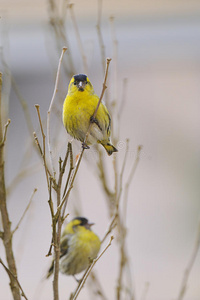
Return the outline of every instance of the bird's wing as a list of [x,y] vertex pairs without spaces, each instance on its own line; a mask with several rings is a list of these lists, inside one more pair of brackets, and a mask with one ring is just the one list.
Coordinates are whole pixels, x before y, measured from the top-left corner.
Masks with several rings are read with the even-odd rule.
[[106,107],[102,102],[97,112],[96,119],[95,117],[96,121],[97,122],[95,122],[101,130],[102,131],[108,132],[107,133],[108,137],[110,135],[111,119],[108,111]]
[[69,246],[68,240],[69,242],[69,237],[66,235],[61,238],[60,249],[60,258],[67,254]]

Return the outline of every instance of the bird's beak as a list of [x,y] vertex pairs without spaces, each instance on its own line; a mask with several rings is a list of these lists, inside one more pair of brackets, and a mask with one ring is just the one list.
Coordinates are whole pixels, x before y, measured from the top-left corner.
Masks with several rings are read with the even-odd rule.
[[85,83],[83,81],[79,81],[79,83],[77,85],[79,91],[84,91]]
[[96,223],[87,223],[85,227],[90,230],[91,226],[92,226]]
[[89,228],[90,227],[94,225],[96,223],[88,223]]

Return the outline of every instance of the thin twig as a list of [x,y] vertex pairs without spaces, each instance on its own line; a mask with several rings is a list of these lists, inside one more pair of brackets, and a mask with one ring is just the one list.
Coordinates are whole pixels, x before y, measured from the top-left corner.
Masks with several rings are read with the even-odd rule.
[[102,0],[98,0],[98,14],[97,23],[96,25],[98,37],[100,50],[101,50],[101,59],[103,70],[104,72],[105,68],[105,60],[106,62],[105,57],[106,59],[105,52],[105,46],[103,40],[101,29],[101,25],[102,9]]
[[32,194],[28,204],[25,210],[24,211],[24,212],[21,217],[14,230],[12,231],[12,235],[14,234],[19,227],[22,221],[26,214],[26,213],[28,210],[30,206],[34,196],[37,191],[37,188],[35,188]]
[[58,89],[59,76],[60,74],[61,65],[63,57],[64,54],[67,49],[66,47],[63,47],[61,55],[59,61],[57,72],[55,85],[53,95],[50,104],[49,109],[47,113],[47,130],[48,142],[48,148],[50,156],[51,166],[53,171],[53,175],[55,179],[55,173],[56,175],[55,169],[53,163],[53,159],[51,147],[50,136],[50,116],[52,108],[53,103]]
[[7,134],[7,130],[9,125],[11,121],[9,118],[4,126],[4,131],[2,141],[0,141],[0,147],[3,147],[6,141]]
[[97,262],[102,256],[111,245],[112,241],[114,238],[112,235],[108,244],[105,248],[96,259],[95,258],[89,267],[84,274],[77,288],[73,294],[73,296],[69,298],[71,299],[69,300],[76,300],[87,279],[90,273]]
[[[12,242],[11,224],[8,213],[7,204],[6,192],[4,170],[4,147],[0,147],[0,206],[1,218],[3,230],[3,240],[6,256],[8,267],[10,271],[15,276],[17,276],[17,270],[13,251]],[[19,288],[16,282],[12,276],[10,276],[10,286],[13,297],[15,300],[19,300],[21,299],[20,292]],[[1,100],[2,82],[2,73],[0,73],[0,141],[3,141],[4,137],[3,138],[2,125],[2,104]]]
[[[73,159],[72,144],[70,143],[68,143],[69,147],[70,159],[70,168],[69,170],[67,179],[63,194],[62,199],[63,199],[66,193],[70,178],[71,178],[71,175],[74,168],[73,163]],[[67,217],[64,217],[67,204],[67,201],[65,201],[63,208],[62,215],[62,219],[64,219]]]
[[70,3],[72,4],[69,4],[68,6],[70,10],[72,21],[74,26],[77,39],[78,44],[81,54],[83,62],[84,70],[86,74],[88,74],[87,59],[86,55],[85,54],[83,45],[81,39],[78,27],[75,16],[73,9],[74,4]]
[[117,224],[116,221],[118,217],[119,213],[119,202],[121,197],[122,189],[122,181],[124,172],[127,159],[128,155],[129,144],[129,140],[127,139],[126,151],[125,154],[122,166],[122,169],[120,174],[119,183],[119,190],[118,195],[116,201],[115,207],[115,211],[112,218],[107,230],[103,238],[102,239],[101,243],[103,243],[109,234],[110,234]]
[[188,263],[184,272],[183,276],[179,293],[177,300],[182,300],[184,297],[186,291],[189,278],[189,276],[190,274],[195,261],[199,250],[200,248],[200,222],[199,220],[197,231],[196,237],[192,253]]
[[117,224],[116,221],[118,217],[118,209],[115,214],[113,216],[107,230],[106,229],[106,234],[105,232],[104,236],[101,241],[101,245],[103,243],[109,234],[110,234]]
[[[118,221],[120,225],[119,227],[120,229],[120,236],[119,240],[120,244],[120,265],[118,278],[117,283],[118,281],[117,288],[117,300],[121,300],[122,283],[124,268],[128,261],[128,259],[126,253],[125,245],[126,233],[126,228],[122,220],[126,220],[127,205],[128,199],[128,195],[129,187],[133,178],[140,158],[140,154],[142,147],[143,146],[138,146],[137,154],[126,183],[125,188],[124,194],[123,209],[123,216],[120,220],[120,217]],[[128,145],[127,143],[127,147],[121,174],[121,179],[122,181],[123,168],[124,170],[126,160],[127,158],[126,156],[128,152]]]
[[145,282],[145,284],[143,292],[141,298],[141,300],[146,300],[147,294],[149,289],[150,283],[149,282]]
[[127,139],[126,142],[126,147],[125,154],[123,162],[121,171],[119,179],[119,191],[117,199],[117,204],[119,207],[119,202],[121,197],[123,184],[123,177],[126,164],[128,156],[129,150],[129,139]]
[[[46,177],[48,188],[49,190],[49,186],[48,173],[49,173],[46,161],[46,137],[44,133],[43,127],[40,114],[40,107],[37,103],[35,106],[35,107],[37,111],[40,127],[42,135],[43,147],[42,149],[40,146],[40,150],[41,154],[44,164],[45,171]],[[37,142],[38,147],[39,145],[39,141],[35,139]],[[36,136],[36,133],[34,133],[34,136]]]
[[29,299],[27,298],[21,285],[18,280],[17,276],[12,273],[6,266],[3,262],[1,258],[0,259],[0,263],[4,268],[8,275],[10,277],[14,278],[14,279],[16,282],[18,286],[21,291],[21,296],[25,298],[27,300]]
[[127,204],[128,198],[128,193],[129,187],[133,178],[138,165],[140,159],[140,155],[142,148],[141,144],[140,146],[139,144],[137,151],[136,157],[134,162],[130,173],[127,181],[125,185],[124,198],[124,208],[123,219],[126,219]]
[[32,175],[40,170],[41,166],[42,165],[38,162],[25,168],[19,171],[19,173],[15,175],[15,176],[12,180],[10,184],[6,189],[7,196],[9,196],[11,194],[22,179],[28,176]]
[[88,286],[90,286],[89,292],[92,294],[90,298],[95,298],[93,297],[98,295],[102,300],[107,300],[107,298],[104,293],[103,289],[97,276],[93,270],[90,274],[89,278],[88,279]]

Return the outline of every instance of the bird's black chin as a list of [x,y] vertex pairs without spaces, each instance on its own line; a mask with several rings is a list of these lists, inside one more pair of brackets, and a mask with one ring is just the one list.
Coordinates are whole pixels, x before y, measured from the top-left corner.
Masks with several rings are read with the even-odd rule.
[[78,90],[79,91],[83,92],[84,90],[84,88],[83,87],[79,87]]

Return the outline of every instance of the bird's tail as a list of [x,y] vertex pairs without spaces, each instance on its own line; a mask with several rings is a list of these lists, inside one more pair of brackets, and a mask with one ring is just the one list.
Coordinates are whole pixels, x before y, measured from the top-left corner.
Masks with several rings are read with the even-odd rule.
[[110,157],[110,154],[111,156],[113,152],[118,152],[118,151],[114,146],[109,143],[103,144],[105,143],[101,143],[101,144],[105,149]]
[[52,274],[54,269],[54,260],[53,260],[51,265],[46,276],[47,280]]

